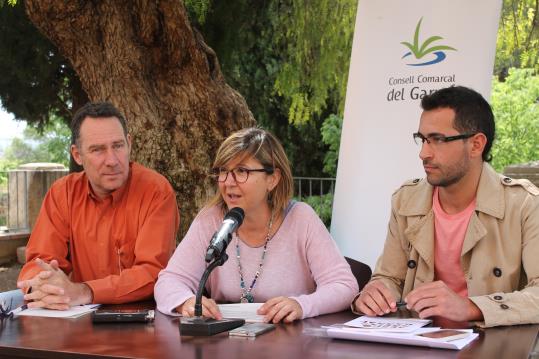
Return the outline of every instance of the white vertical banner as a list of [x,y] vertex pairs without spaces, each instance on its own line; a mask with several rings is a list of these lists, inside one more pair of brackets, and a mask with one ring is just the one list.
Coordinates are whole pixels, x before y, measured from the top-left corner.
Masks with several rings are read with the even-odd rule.
[[359,0],[355,29],[346,99],[332,218],[331,232],[344,255],[357,259],[373,267],[383,248],[390,211],[391,195],[405,180],[425,176],[419,157],[419,147],[413,142],[412,133],[417,131],[421,112],[420,101],[424,95],[434,90],[453,85],[461,85],[473,88],[488,99],[490,95],[497,31],[502,0],[408,0]]

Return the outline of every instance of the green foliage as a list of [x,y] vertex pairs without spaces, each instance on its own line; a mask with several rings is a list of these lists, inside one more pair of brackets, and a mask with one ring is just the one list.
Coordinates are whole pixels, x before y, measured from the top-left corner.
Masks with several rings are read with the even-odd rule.
[[537,0],[504,0],[498,33],[495,66],[495,73],[501,78],[505,77],[509,68],[513,67],[522,68],[533,68],[539,71],[539,24],[537,4]]
[[287,2],[272,1],[269,12],[273,17],[273,48],[280,49],[282,60],[273,89],[289,103],[288,119],[292,124],[304,123],[310,120],[313,115],[321,115],[327,107],[329,97],[334,96],[333,100],[337,105],[336,113],[342,114],[343,111],[357,4],[357,0],[291,0]]
[[274,133],[282,142],[293,166],[295,176],[322,176],[323,156],[328,147],[322,142],[320,128],[324,119],[333,113],[342,115],[356,8],[356,0],[333,2],[319,0],[308,2],[294,0],[285,2],[269,1],[256,4],[243,0],[212,0],[205,22],[200,25],[205,39],[218,55],[222,70],[227,82],[245,98],[259,125]]
[[30,162],[36,157],[33,150],[31,146],[19,138],[14,138],[11,143],[4,151],[2,158],[0,158],[0,188],[7,189],[7,171],[13,169],[17,168],[18,166],[26,161],[26,159],[31,159]]
[[332,212],[333,198],[333,194],[329,193],[328,194],[316,196],[309,196],[301,199],[310,205],[321,219],[327,228],[330,228],[331,222]]
[[3,150],[3,155],[0,159],[0,188],[5,188],[7,185],[7,171],[15,169],[20,165],[25,163],[40,162],[49,162],[60,163],[67,167],[69,166],[70,130],[60,118],[56,118],[45,125],[43,129],[38,129],[28,126],[24,132],[24,138],[14,138],[9,146]]
[[6,4],[11,6],[15,6],[17,4],[17,0],[0,0],[0,8],[4,6]]
[[184,0],[184,4],[188,12],[190,18],[195,20],[202,25],[206,21],[206,17],[211,5],[211,0]]
[[[331,108],[329,113],[342,113],[346,88],[357,4],[357,0],[341,0],[337,2],[328,0],[309,0],[269,1],[257,4],[243,0],[213,0],[202,29],[207,41],[218,54],[227,79],[243,83],[247,81],[258,87],[262,87],[266,96],[265,101],[277,100],[285,103],[279,107],[286,106],[286,115],[290,123],[301,124],[310,121],[316,116],[324,116],[324,111]],[[198,14],[191,2],[187,2],[190,13]],[[255,79],[262,76],[263,82],[257,85]]]
[[7,171],[11,169],[15,169],[20,163],[18,163],[12,160],[9,160],[5,158],[0,158],[0,189],[4,189],[4,191],[7,191]]
[[531,69],[510,69],[509,74],[504,82],[494,79],[491,101],[496,120],[496,138],[492,150],[493,159],[492,164],[495,169],[501,172],[508,165],[539,160],[539,114],[539,76]]
[[16,163],[18,165],[22,163],[29,162],[38,162],[41,160],[42,154],[34,149],[29,143],[20,138],[16,137],[12,141],[10,145],[5,149],[4,154],[4,158],[12,163]]
[[48,122],[44,127],[40,129],[29,126],[24,130],[24,138],[14,138],[11,143],[4,151],[3,157],[0,161],[0,171],[3,171],[16,168],[19,164],[34,162],[49,162],[60,163],[67,167],[69,164],[70,130],[60,118],[56,118]]
[[342,117],[332,114],[323,123],[321,129],[322,139],[325,144],[329,146],[328,150],[325,154],[323,171],[332,177],[336,177],[338,159],[343,121]]
[[42,128],[31,127],[31,126],[26,127],[24,134],[27,139],[32,140],[39,143],[36,149],[39,153],[44,153],[44,161],[62,164],[67,167],[69,167],[69,162],[71,138],[71,133],[70,129],[61,118],[57,117],[52,119]]
[[88,99],[82,90],[79,79],[69,64],[59,53],[56,47],[36,29],[26,16],[23,3],[19,2],[13,6],[0,6],[0,97],[3,107],[9,112],[13,113],[17,119],[43,126],[51,116],[62,117],[67,124],[71,116],[71,106],[75,103],[84,103]]

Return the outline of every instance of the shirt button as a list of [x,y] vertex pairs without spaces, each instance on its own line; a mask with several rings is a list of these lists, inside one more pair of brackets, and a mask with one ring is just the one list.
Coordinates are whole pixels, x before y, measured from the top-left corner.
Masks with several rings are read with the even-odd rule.
[[417,178],[412,181],[414,184],[419,182],[420,180],[421,179]]
[[493,274],[497,277],[501,277],[502,273],[502,270],[500,268],[496,267],[493,270]]
[[510,308],[509,307],[509,306],[505,304],[501,304],[500,307],[505,310]]
[[408,268],[412,269],[416,267],[417,263],[416,265],[416,261],[412,260],[409,260],[407,263]]
[[498,295],[495,295],[494,298],[496,300],[502,300],[502,296]]
[[506,177],[502,180],[506,183],[511,183],[512,181],[512,179],[508,177]]

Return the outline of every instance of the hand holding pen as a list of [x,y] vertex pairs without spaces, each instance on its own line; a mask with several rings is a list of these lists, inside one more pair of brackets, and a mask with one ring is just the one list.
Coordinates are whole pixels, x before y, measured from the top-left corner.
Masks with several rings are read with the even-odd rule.
[[[376,281],[369,282],[363,289],[357,298],[354,303],[355,310],[363,313],[369,316],[381,316],[393,312],[397,312],[398,306],[396,299],[392,293],[381,280],[374,280]],[[401,306],[404,304],[400,302]]]

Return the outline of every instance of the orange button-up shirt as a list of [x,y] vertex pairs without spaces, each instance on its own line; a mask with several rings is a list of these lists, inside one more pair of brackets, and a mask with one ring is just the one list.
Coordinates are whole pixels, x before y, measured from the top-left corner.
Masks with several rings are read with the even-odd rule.
[[123,186],[102,200],[95,196],[84,172],[67,175],[53,184],[46,196],[26,249],[27,262],[21,270],[19,280],[31,279],[41,270],[33,260],[38,257],[48,262],[55,259],[59,262],[59,266],[75,282],[84,282],[92,289],[94,303],[123,303],[145,299],[152,296],[155,282],[159,271],[165,267],[175,247],[175,240],[179,223],[179,216],[175,193],[167,180],[161,175],[136,163],[131,163],[128,180]]

